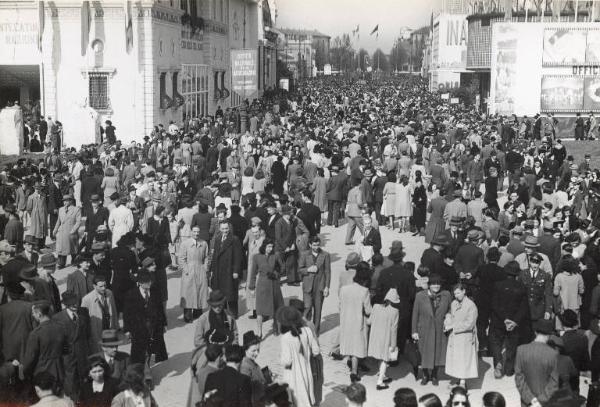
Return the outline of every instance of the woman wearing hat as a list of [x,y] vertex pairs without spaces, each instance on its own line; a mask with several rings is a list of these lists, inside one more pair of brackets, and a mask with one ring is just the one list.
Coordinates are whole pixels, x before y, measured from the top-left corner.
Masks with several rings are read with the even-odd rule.
[[304,326],[302,315],[297,309],[289,306],[284,306],[279,309],[276,316],[281,332],[281,346],[280,363],[284,367],[283,382],[288,383],[294,406],[315,406],[316,402],[314,392],[314,383],[310,360],[312,356],[316,356],[320,354],[320,349],[317,341],[308,327]]
[[260,351],[261,338],[254,333],[254,331],[248,331],[243,336],[243,346],[245,353],[245,355],[240,365],[239,372],[249,377],[250,377],[252,385],[252,397],[253,405],[260,405],[256,403],[263,398],[267,384],[267,379],[261,368],[256,361]]
[[444,366],[446,360],[447,338],[444,332],[444,320],[446,315],[450,309],[450,305],[452,300],[449,292],[440,290],[443,282],[440,276],[436,274],[432,274],[429,278],[428,285],[428,289],[418,292],[415,297],[412,316],[412,337],[418,344],[419,350],[422,356],[421,365],[423,372],[422,385],[426,385],[431,380],[434,385],[438,384],[437,372],[439,368]]
[[56,238],[56,252],[58,256],[60,269],[66,266],[66,257],[69,255],[74,259],[78,248],[78,231],[81,224],[81,208],[73,206],[75,201],[71,194],[63,196],[64,206],[59,209],[57,222],[53,232]]
[[102,180],[101,187],[104,193],[104,201],[109,202],[110,197],[114,192],[119,193],[121,188],[120,187],[119,181],[115,175],[115,171],[111,166],[105,170],[104,176]]
[[369,319],[370,328],[370,332],[368,348],[368,356],[372,357],[380,361],[380,365],[377,383],[377,390],[382,390],[389,387],[386,383],[391,380],[386,376],[388,362],[396,360],[398,351],[397,344],[399,317],[399,312],[396,307],[400,302],[400,298],[396,289],[392,288],[386,293],[383,304],[375,304]]

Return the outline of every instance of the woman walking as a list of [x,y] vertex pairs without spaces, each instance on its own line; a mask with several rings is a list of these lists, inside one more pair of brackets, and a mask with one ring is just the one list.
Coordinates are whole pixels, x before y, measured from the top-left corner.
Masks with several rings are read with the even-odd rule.
[[454,286],[453,293],[455,299],[451,302],[450,312],[446,317],[444,324],[445,331],[449,334],[447,351],[446,356],[446,374],[459,380],[458,385],[466,389],[466,379],[474,378],[478,378],[478,344],[476,324],[478,311],[474,302],[466,296],[466,288],[461,282]]
[[447,342],[447,338],[444,332],[444,319],[449,310],[452,299],[449,292],[441,290],[442,280],[440,276],[436,274],[432,274],[429,278],[427,290],[420,291],[416,295],[413,309],[412,320],[412,339],[418,342],[419,350],[422,356],[421,365],[423,370],[422,385],[426,385],[430,380],[435,386],[439,383],[437,373],[438,368],[444,366],[446,358]]
[[383,304],[374,304],[369,323],[371,327],[368,348],[368,356],[381,361],[377,383],[377,390],[387,389],[389,387],[386,383],[391,380],[386,374],[388,363],[397,359],[397,343],[399,316],[399,311],[395,306],[401,302],[397,291],[394,287],[387,292]]
[[413,236],[419,235],[424,236],[426,221],[427,195],[425,186],[423,185],[422,174],[418,170],[415,178],[415,182],[412,200],[413,210],[413,215],[412,222],[415,229]]
[[408,176],[402,176],[400,179],[400,183],[396,184],[396,202],[395,215],[399,220],[399,228],[400,234],[409,230],[409,219],[412,215],[412,205],[411,201],[412,197],[412,187],[409,183]]
[[383,191],[384,202],[383,203],[382,213],[383,217],[388,219],[388,228],[394,229],[394,219],[396,207],[396,175],[392,172],[390,172],[387,177],[388,181],[385,185]]
[[[255,291],[257,322],[257,329],[258,337],[262,338],[262,328],[264,317],[273,317],[279,308],[284,305],[283,297],[280,284],[281,271],[284,265],[280,255],[274,251],[274,243],[270,238],[265,238],[259,250],[259,253],[255,255],[252,261],[252,271],[248,283],[250,291]],[[278,329],[276,321],[274,321],[273,331],[278,334]]]

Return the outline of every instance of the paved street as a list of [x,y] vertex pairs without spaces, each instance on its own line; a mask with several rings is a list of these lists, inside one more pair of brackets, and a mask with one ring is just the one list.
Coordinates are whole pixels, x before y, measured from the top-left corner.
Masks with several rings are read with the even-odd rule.
[[[169,325],[165,338],[170,359],[152,368],[157,388],[153,392],[161,407],[177,407],[185,405],[190,379],[189,363],[193,346],[194,324],[184,324],[178,298],[180,279],[178,273],[173,273],[168,276],[169,297],[167,314]],[[323,313],[322,333],[320,337],[321,350],[325,360],[325,382],[323,406],[335,407],[344,405],[344,397],[332,389],[336,384],[349,384],[349,373],[344,361],[334,361],[328,355],[335,343],[338,330],[339,316],[337,293],[338,275],[343,268],[345,258],[353,246],[344,246],[345,226],[338,228],[326,227],[322,229],[324,248],[332,254],[332,285],[331,294],[325,301]],[[438,387],[430,385],[422,386],[415,381],[408,363],[401,360],[400,366],[389,369],[389,375],[394,379],[389,389],[382,391],[375,391],[377,367],[375,361],[370,361],[371,371],[362,376],[362,381],[369,391],[368,396],[369,405],[380,406],[389,406],[392,401],[394,391],[400,387],[412,387],[419,396],[433,391],[445,401],[449,392],[449,378],[443,376]],[[499,391],[507,398],[508,406],[518,406],[518,397],[513,378],[494,379],[491,358],[486,358],[480,365],[480,371],[484,372],[482,379],[469,381],[470,392],[474,407],[480,406],[481,397],[485,392],[493,390]],[[402,240],[406,253],[406,261],[413,261],[418,264],[422,253],[426,246],[422,237],[414,237],[409,233],[399,234],[382,227],[383,254],[387,255],[392,241],[396,239]],[[275,374],[281,373],[281,368],[278,362],[279,354],[279,338],[271,334],[271,321],[267,321],[264,328],[265,338],[259,359],[261,365],[268,365]],[[256,327],[255,321],[248,319],[249,313],[239,318],[238,325],[240,336],[246,331]],[[283,286],[284,298],[301,297],[301,288]],[[66,283],[66,276],[71,269],[67,268],[58,272],[56,276],[63,290]],[[240,304],[241,315],[245,312],[242,290]],[[582,394],[587,394],[587,386],[583,385]]]

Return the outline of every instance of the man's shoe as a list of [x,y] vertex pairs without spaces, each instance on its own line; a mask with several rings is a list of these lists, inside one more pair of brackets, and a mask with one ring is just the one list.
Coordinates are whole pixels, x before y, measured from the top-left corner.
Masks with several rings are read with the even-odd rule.
[[338,352],[331,352],[330,355],[334,360],[339,361],[344,359],[344,356],[342,355]]
[[257,317],[256,311],[253,311],[251,315],[250,314],[249,319],[256,319]]
[[424,375],[421,380],[420,384],[424,386],[425,384],[426,386],[429,381],[429,377],[426,375]]
[[350,374],[350,379],[351,383],[360,382],[361,380],[360,376],[359,376],[356,374]]
[[495,379],[500,379],[503,377],[502,364],[500,363],[498,363],[495,367],[494,371],[494,375]]
[[433,376],[431,379],[431,381],[434,386],[438,386],[439,385],[439,381],[437,377]]
[[344,244],[347,246],[353,245],[356,243],[354,242],[348,242]]
[[378,391],[387,389],[390,387],[386,384],[380,385],[378,384],[376,387],[376,388]]

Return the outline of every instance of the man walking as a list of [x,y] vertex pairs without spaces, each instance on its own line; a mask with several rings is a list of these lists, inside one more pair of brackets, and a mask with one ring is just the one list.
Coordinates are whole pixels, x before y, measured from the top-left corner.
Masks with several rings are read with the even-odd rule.
[[302,277],[303,298],[305,311],[304,316],[308,319],[312,318],[317,334],[319,333],[321,318],[321,312],[324,298],[328,296],[331,278],[331,262],[329,253],[320,248],[321,239],[316,236],[311,238],[310,243],[311,249],[300,254],[299,265],[299,272]]

